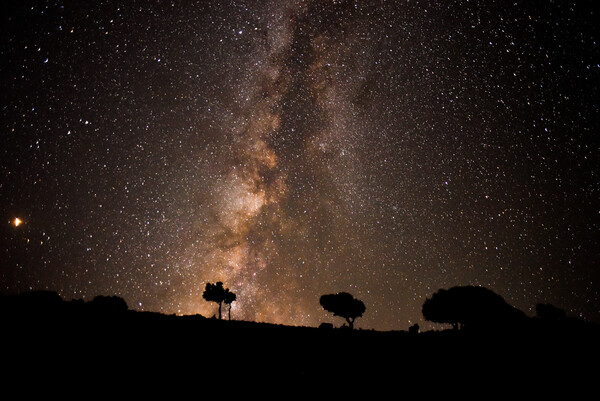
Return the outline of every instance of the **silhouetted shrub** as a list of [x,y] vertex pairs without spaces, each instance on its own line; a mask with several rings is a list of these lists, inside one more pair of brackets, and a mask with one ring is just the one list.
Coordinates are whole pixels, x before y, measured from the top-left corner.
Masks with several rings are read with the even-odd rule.
[[420,329],[419,325],[415,323],[415,324],[409,327],[409,334],[418,334]]
[[94,298],[91,302],[91,304],[96,311],[105,312],[109,312],[113,313],[126,311],[128,308],[126,301],[123,298],[115,296],[107,296],[99,295]]
[[59,305],[62,301],[61,297],[59,296],[57,292],[53,291],[38,290],[34,291],[25,292],[19,295],[18,296],[23,304],[28,304],[42,306],[50,306],[50,307]]
[[6,311],[15,314],[37,314],[41,315],[53,313],[59,310],[62,304],[62,300],[58,293],[53,291],[35,290],[37,291],[29,291],[16,295],[6,296],[3,306]]

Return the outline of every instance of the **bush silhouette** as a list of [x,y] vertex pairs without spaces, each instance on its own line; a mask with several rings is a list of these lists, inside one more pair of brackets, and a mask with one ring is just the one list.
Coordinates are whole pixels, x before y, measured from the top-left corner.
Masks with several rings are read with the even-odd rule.
[[355,318],[362,316],[366,309],[366,308],[363,302],[355,298],[350,294],[345,292],[341,292],[336,294],[330,294],[321,296],[320,301],[321,306],[326,310],[333,313],[336,316],[344,317],[352,330]]
[[107,313],[122,312],[127,310],[128,308],[126,301],[122,298],[115,296],[110,296],[98,295],[92,300],[91,304],[94,310]]
[[56,314],[62,311],[63,301],[56,291],[34,290],[14,295],[6,296],[2,296],[0,304],[0,315],[8,314],[14,317],[18,317],[25,319],[29,316],[33,316],[46,319],[54,318]]
[[450,323],[455,329],[462,328],[506,324],[525,317],[524,313],[506,303],[501,296],[486,288],[474,286],[461,286],[438,290],[431,298],[426,300],[422,308],[423,315],[426,320],[438,323]]

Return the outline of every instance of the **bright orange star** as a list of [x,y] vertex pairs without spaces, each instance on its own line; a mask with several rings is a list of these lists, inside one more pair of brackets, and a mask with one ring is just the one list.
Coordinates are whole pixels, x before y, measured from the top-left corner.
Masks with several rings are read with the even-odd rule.
[[14,226],[17,227],[22,224],[22,220],[21,220],[17,217],[16,216],[13,222]]

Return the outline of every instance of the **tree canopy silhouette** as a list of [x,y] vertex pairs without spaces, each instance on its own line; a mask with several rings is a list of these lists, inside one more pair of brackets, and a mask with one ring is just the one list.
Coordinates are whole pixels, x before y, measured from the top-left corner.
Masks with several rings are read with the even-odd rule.
[[327,311],[332,312],[336,316],[344,317],[352,330],[355,318],[362,316],[366,309],[366,308],[363,302],[355,298],[351,294],[344,292],[333,294],[329,294],[321,296],[320,301],[321,306]]
[[215,302],[219,305],[219,309],[218,316],[220,320],[222,317],[222,303],[224,302],[230,304],[236,299],[236,295],[228,289],[224,288],[222,282],[217,282],[216,284],[208,283],[207,282],[203,296],[204,299],[210,302]]
[[424,302],[422,309],[423,316],[426,320],[438,323],[450,323],[455,329],[488,325],[493,324],[505,324],[525,317],[524,313],[508,304],[501,296],[486,288],[475,286],[457,286],[447,290],[440,289]]

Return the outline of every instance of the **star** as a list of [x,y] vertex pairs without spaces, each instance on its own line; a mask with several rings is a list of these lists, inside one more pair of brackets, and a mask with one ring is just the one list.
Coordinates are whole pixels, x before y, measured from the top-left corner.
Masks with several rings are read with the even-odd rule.
[[154,2],[143,7],[130,7],[128,0],[97,2],[92,12],[76,4],[13,2],[4,10],[0,54],[2,109],[0,116],[0,206],[8,223],[0,234],[0,287],[9,294],[35,288],[56,290],[66,299],[119,294],[133,308],[168,313],[212,315],[214,305],[201,299],[205,283],[220,281],[238,295],[234,308],[236,319],[316,326],[330,317],[319,304],[320,295],[347,291],[367,308],[358,326],[377,329],[401,329],[418,322],[423,329],[422,303],[438,289],[458,285],[486,286],[526,313],[535,314],[535,302],[550,303],[571,313],[600,321],[598,175],[599,65],[598,26],[587,2],[550,2],[543,8],[524,2],[493,2],[265,0],[248,1]]

